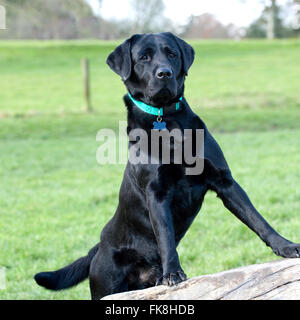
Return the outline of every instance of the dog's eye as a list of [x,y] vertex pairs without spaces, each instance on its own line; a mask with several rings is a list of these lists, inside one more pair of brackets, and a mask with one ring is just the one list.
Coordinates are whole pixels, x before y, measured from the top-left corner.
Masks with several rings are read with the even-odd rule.
[[150,57],[146,54],[145,54],[141,56],[140,59],[140,60],[147,61],[149,58]]
[[175,54],[171,52],[169,54],[168,52],[168,57],[171,58],[171,59],[176,57],[176,54]]

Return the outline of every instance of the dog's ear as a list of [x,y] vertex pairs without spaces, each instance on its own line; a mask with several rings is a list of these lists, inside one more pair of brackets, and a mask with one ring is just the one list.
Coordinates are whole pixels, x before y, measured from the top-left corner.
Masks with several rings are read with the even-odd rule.
[[190,45],[186,42],[173,34],[171,32],[167,32],[168,36],[172,37],[176,42],[181,52],[183,65],[183,70],[185,75],[189,74],[188,73],[188,71],[192,64],[194,60],[195,53],[194,50],[191,45]]
[[112,70],[122,77],[123,81],[125,81],[130,77],[132,68],[131,47],[131,45],[132,41],[139,35],[135,35],[125,41],[114,50],[108,57],[106,61],[106,62]]

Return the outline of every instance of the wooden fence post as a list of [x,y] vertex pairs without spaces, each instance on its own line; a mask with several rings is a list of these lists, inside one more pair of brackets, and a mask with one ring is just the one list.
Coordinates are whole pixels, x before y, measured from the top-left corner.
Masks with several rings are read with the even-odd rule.
[[85,59],[82,59],[83,80],[84,90],[85,108],[86,111],[89,112],[93,111],[91,104],[90,97],[90,82],[89,67],[89,63],[88,59],[84,58]]

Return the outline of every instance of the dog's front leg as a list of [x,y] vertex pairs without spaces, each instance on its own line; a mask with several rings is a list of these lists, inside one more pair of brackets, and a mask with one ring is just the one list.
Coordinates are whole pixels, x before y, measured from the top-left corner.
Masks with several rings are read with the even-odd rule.
[[252,204],[246,193],[232,177],[230,173],[226,173],[219,181],[214,187],[214,188],[218,195],[222,200],[225,206],[229,210],[252,230],[269,246],[271,247],[275,254],[287,258],[295,258],[300,257],[300,245],[292,242],[286,239],[276,232],[259,213]]
[[171,286],[187,279],[180,265],[178,254],[176,250],[175,236],[172,218],[172,214],[170,208],[170,192],[162,198],[156,195],[154,191],[150,191],[147,195],[147,199],[150,219],[157,242],[163,270],[163,275],[157,280],[156,285],[162,284]]

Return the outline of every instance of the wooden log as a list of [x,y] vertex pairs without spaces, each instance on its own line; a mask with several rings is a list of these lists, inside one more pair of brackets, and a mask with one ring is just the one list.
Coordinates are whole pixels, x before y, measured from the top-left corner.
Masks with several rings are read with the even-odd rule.
[[173,287],[162,286],[158,286],[146,289],[110,295],[103,298],[103,300],[296,300],[300,299],[300,259],[282,259],[271,262],[246,266],[214,274],[198,276],[187,280]]

